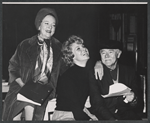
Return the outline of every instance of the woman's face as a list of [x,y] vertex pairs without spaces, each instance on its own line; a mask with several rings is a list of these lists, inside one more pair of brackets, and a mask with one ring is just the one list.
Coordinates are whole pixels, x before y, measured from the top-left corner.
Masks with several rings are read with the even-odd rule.
[[46,16],[45,17],[42,21],[40,27],[39,25],[40,37],[42,37],[44,39],[50,39],[51,37],[51,35],[52,37],[55,32],[56,25],[56,21],[54,17],[52,15],[48,15]]
[[87,61],[89,58],[89,53],[87,48],[85,48],[83,44],[80,44],[74,43],[70,46],[72,47],[72,51],[74,55],[74,58],[73,59],[80,62],[81,61],[82,62],[83,61]]

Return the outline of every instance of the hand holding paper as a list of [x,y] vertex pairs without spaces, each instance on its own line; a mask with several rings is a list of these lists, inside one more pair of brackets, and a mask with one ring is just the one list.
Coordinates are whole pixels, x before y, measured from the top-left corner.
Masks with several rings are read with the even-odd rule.
[[126,94],[123,96],[127,98],[124,98],[129,102],[131,102],[134,98],[134,92],[130,91],[131,92]]
[[101,95],[105,98],[108,97],[117,96],[126,95],[124,94],[130,93],[131,89],[122,83],[116,83],[114,84],[109,86],[109,93],[106,95]]

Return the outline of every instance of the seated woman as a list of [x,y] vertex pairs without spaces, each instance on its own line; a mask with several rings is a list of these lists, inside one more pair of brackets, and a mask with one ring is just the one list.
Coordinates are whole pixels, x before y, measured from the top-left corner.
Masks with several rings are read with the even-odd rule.
[[84,110],[84,106],[88,96],[89,96],[89,89],[88,70],[87,63],[89,59],[89,53],[87,49],[87,48],[84,47],[83,43],[83,39],[82,39],[79,37],[75,36],[71,36],[66,42],[64,42],[62,49],[62,51],[66,64],[71,66],[60,78],[58,82],[57,91],[56,107],[53,115],[52,120],[88,120],[92,119],[82,110]]

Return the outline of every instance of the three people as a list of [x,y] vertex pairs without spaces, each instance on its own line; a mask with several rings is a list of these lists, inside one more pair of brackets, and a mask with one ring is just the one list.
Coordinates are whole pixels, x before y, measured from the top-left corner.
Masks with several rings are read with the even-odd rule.
[[77,36],[72,35],[74,36],[69,37],[69,39],[63,44],[62,51],[63,52],[64,60],[66,63],[66,64],[71,66],[60,78],[58,82],[57,91],[56,90],[57,95],[56,104],[56,108],[53,114],[52,120],[58,120],[56,121],[63,120],[88,120],[91,118],[83,111],[84,109],[85,103],[89,94],[89,83],[88,74],[89,68],[87,63],[90,57],[89,56],[88,48],[84,47],[84,40]]
[[[102,80],[96,80],[93,72],[91,70],[90,75],[90,102],[92,106],[92,113],[96,115],[99,120],[140,120],[140,118],[136,113],[135,109],[141,107],[138,107],[139,101],[140,103],[140,98],[138,94],[139,89],[138,91],[139,86],[138,83],[137,76],[134,69],[130,67],[119,64],[118,61],[122,52],[122,47],[121,42],[117,41],[109,40],[105,40],[100,44],[100,48],[99,52],[101,57],[101,59],[103,66],[103,74]],[[107,97],[107,98],[102,97],[102,95],[106,95],[109,93],[109,89],[111,85],[115,84],[116,83],[122,83],[129,87],[132,90],[128,93],[126,93],[122,96]]]

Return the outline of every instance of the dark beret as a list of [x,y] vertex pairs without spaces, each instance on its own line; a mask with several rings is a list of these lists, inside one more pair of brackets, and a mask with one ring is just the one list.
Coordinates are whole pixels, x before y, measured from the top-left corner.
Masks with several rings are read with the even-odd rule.
[[49,14],[53,16],[54,16],[54,17],[56,20],[56,24],[58,24],[58,18],[56,13],[54,9],[50,8],[44,8],[40,9],[36,16],[35,20],[35,24],[37,31],[41,23],[45,16],[49,15]]

